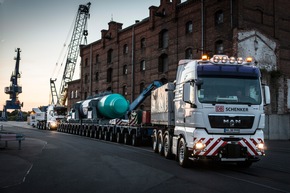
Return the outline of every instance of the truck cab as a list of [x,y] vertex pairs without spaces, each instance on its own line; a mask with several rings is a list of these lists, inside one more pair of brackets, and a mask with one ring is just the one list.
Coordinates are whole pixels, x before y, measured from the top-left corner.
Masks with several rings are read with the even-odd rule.
[[[186,166],[190,160],[214,159],[219,161],[232,162],[245,165],[251,165],[251,163],[259,160],[264,154],[264,138],[263,129],[265,126],[265,121],[264,106],[270,103],[270,95],[268,86],[262,85],[261,80],[261,74],[259,68],[253,65],[250,58],[246,59],[229,57],[224,55],[216,55],[210,59],[206,57],[200,60],[182,60],[179,62],[175,84],[175,88],[172,92],[167,91],[168,95],[173,95],[173,102],[167,105],[171,105],[174,112],[170,120],[174,120],[172,135],[172,141],[168,140],[168,144],[163,140],[164,155],[171,153],[177,156],[180,166]],[[153,108],[153,118],[155,113]]]

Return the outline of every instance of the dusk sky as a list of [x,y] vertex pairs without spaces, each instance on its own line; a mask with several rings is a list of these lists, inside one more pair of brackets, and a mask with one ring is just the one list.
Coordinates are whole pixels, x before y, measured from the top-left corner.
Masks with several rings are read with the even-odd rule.
[[[67,51],[67,46],[63,45],[68,45],[71,37],[69,33],[75,19],[79,5],[88,3],[90,1],[76,0],[0,0],[0,110],[2,110],[6,100],[10,99],[8,95],[4,93],[4,87],[10,86],[10,77],[15,67],[16,47],[22,50],[21,55],[20,68],[21,76],[20,83],[23,92],[19,96],[19,100],[24,103],[23,111],[31,111],[33,107],[48,105],[50,101],[50,86],[49,82],[50,78],[58,78],[56,82],[57,91],[59,92],[59,86],[63,71],[60,67],[63,60],[62,50]],[[117,22],[123,23],[123,29],[135,23],[135,20],[140,20],[149,17],[149,9],[150,5],[159,6],[161,0],[91,0],[90,17],[88,21],[88,34],[87,42],[90,43],[100,39],[102,29],[108,29],[108,24],[112,19]],[[79,63],[75,72],[75,79],[79,78]]]

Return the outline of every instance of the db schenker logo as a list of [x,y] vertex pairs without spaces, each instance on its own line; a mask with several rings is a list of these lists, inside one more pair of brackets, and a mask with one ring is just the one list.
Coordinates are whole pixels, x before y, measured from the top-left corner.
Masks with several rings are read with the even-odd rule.
[[218,112],[224,112],[224,106],[215,106],[215,111]]

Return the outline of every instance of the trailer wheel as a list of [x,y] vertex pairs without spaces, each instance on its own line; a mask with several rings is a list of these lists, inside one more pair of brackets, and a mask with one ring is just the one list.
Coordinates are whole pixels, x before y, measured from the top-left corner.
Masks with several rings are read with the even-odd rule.
[[132,146],[138,146],[139,144],[139,139],[137,137],[135,133],[132,135]]
[[102,140],[103,139],[103,135],[101,129],[99,132],[99,135],[98,139]]
[[106,131],[104,133],[104,140],[109,141],[110,137],[109,139],[109,133],[110,132]]
[[111,139],[108,139],[112,142],[116,141],[115,140],[115,137],[113,131],[110,131],[109,136],[110,134],[109,138]]
[[122,134],[119,132],[118,131],[116,138],[117,143],[122,143],[123,141]]
[[129,133],[125,133],[124,136],[124,144],[129,145],[130,145],[131,141],[130,143],[130,134]]
[[169,134],[166,134],[164,137],[163,142],[164,148],[163,146],[164,154],[164,155],[166,159],[170,159],[172,157],[171,148],[171,143]]
[[98,139],[99,137],[99,131],[95,130],[94,137],[94,138]]
[[179,165],[183,167],[188,167],[189,165],[189,161],[190,161],[189,159],[188,152],[184,138],[182,137],[179,142],[178,145],[178,157]]
[[155,129],[153,130],[152,143],[152,147],[154,152],[157,153],[158,152],[157,143],[157,130]]

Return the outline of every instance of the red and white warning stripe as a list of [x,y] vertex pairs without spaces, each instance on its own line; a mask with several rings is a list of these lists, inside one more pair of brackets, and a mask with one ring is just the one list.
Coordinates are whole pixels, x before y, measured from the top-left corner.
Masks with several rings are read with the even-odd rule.
[[[195,138],[194,141],[195,144],[199,142],[201,142],[206,145],[204,150],[196,150],[194,153],[194,155],[201,156],[217,156],[218,152],[220,148],[225,146],[228,142],[227,141],[223,141],[220,137],[216,138],[198,138],[200,139]],[[243,139],[239,141],[238,144],[244,147],[247,147],[248,153],[248,154],[252,156],[263,155],[264,152],[257,151],[257,144],[263,142],[263,140],[259,138],[255,139],[251,138],[247,139],[245,138],[241,138]]]

